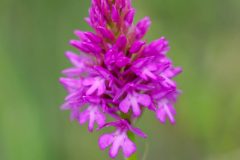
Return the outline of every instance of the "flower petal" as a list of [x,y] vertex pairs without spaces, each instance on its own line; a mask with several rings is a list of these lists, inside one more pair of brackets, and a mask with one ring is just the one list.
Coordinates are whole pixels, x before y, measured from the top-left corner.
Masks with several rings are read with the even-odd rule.
[[69,77],[79,76],[83,71],[83,68],[66,68],[68,69],[64,69],[62,72],[62,74],[63,74]]
[[88,121],[89,117],[89,112],[86,108],[86,110],[80,113],[79,116],[79,123],[82,124],[86,123]]
[[131,8],[133,9],[130,9],[128,13],[126,15],[124,19],[125,20],[125,24],[128,26],[131,26],[132,25],[135,13],[136,12],[135,9]]
[[66,56],[74,66],[79,67],[77,66],[82,66],[83,64],[82,60],[81,60],[80,56],[72,52],[68,51],[65,53]]
[[131,131],[135,134],[143,138],[147,138],[147,135],[142,131],[138,128],[135,128],[131,126],[129,128],[130,132]]
[[135,53],[139,52],[142,47],[145,43],[146,42],[141,41],[138,41],[134,42],[129,51],[131,53]]
[[166,112],[162,109],[164,108],[161,108],[156,111],[156,115],[159,120],[161,123],[165,123],[166,121]]
[[99,33],[105,38],[107,38],[111,40],[114,40],[114,35],[109,29],[99,26],[96,28]]
[[72,111],[71,109],[70,120],[72,121],[79,118],[79,110],[73,109]]
[[120,18],[121,18],[118,11],[114,5],[112,8],[112,18],[114,22],[119,23],[120,22]]
[[64,87],[71,90],[72,89],[77,89],[81,87],[82,83],[82,81],[78,79],[66,78],[61,78],[59,79],[60,83],[61,83],[65,86]]
[[109,151],[109,154],[111,158],[115,158],[117,156],[119,149],[123,142],[126,135],[125,134],[121,134],[116,136],[115,137],[111,147]]
[[87,90],[86,95],[90,95],[94,93],[98,88],[98,85],[95,83]]
[[130,100],[131,106],[132,106],[133,114],[136,116],[140,116],[141,114],[141,110],[137,100],[137,98],[132,96]]
[[128,158],[129,157],[135,152],[136,152],[136,146],[130,139],[126,137],[122,145],[122,148],[124,156]]
[[116,44],[114,45],[118,50],[122,50],[126,47],[127,41],[127,39],[125,35],[121,35],[116,41]]
[[107,148],[107,147],[111,145],[114,139],[113,134],[103,134],[99,139],[98,144],[99,142],[99,147],[103,150]]
[[87,78],[83,80],[83,84],[84,86],[88,86],[92,84],[93,84],[95,79],[91,77],[92,78]]
[[139,103],[145,106],[149,106],[151,102],[151,99],[149,95],[145,94],[138,94],[138,95],[137,99]]
[[144,36],[148,30],[151,24],[150,18],[149,17],[145,17],[137,23],[136,28],[136,39],[141,39],[143,36],[144,38]]
[[131,103],[129,97],[128,96],[120,103],[119,107],[122,112],[127,113],[129,110]]
[[101,114],[99,110],[97,113],[96,111],[95,119],[99,127],[103,126],[105,124],[106,118],[104,114],[102,112]]
[[105,82],[102,78],[99,83],[100,83],[98,87],[98,91],[97,94],[98,96],[102,95],[105,91],[106,89]]
[[[89,111],[89,122],[88,129],[91,133],[92,132],[94,128],[95,116],[96,116],[94,111]],[[94,110],[94,109],[93,108],[93,110]]]
[[96,78],[90,78],[86,79],[83,81],[83,85],[87,86],[91,85],[86,92],[86,95],[92,95],[97,89],[97,95],[101,95],[105,92],[106,88],[105,84],[105,80],[99,77],[94,77]]
[[175,124],[175,120],[174,115],[176,114],[176,110],[174,108],[170,103],[169,105],[165,105],[165,107],[164,105],[165,111],[169,119],[172,124]]

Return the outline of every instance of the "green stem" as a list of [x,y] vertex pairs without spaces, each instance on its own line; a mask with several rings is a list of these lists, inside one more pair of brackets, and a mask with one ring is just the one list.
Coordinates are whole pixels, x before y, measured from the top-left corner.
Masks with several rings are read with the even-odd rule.
[[[128,132],[128,135],[129,139],[135,143],[136,139],[135,141],[135,134],[131,132]],[[137,156],[136,151],[133,155],[132,153],[132,156],[128,158],[125,158],[125,160],[137,160]]]

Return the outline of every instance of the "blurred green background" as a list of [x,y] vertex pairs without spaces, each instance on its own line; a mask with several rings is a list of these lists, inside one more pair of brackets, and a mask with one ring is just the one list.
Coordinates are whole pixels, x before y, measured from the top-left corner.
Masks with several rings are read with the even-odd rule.
[[[146,38],[152,40],[164,35],[170,41],[171,49],[169,55],[174,61],[176,66],[183,66],[184,72],[177,79],[179,86],[183,91],[177,106],[177,125],[161,125],[155,118],[154,114],[147,112],[137,125],[150,136],[147,140],[138,139],[138,153],[140,157],[146,156],[145,160],[240,160],[240,154],[240,66],[240,0],[134,0],[133,4],[137,9],[137,20],[146,15],[150,16],[153,22],[151,29]],[[0,160],[101,160],[109,159],[106,151],[102,152],[98,147],[97,140],[100,133],[88,134],[86,125],[80,126],[75,122],[69,122],[69,113],[60,111],[59,107],[66,94],[62,86],[58,83],[58,79],[61,75],[59,71],[71,65],[64,56],[64,51],[74,49],[68,45],[68,41],[76,36],[71,32],[75,29],[89,30],[88,26],[84,23],[83,18],[87,16],[87,11],[90,4],[90,0],[0,0],[0,130]]]

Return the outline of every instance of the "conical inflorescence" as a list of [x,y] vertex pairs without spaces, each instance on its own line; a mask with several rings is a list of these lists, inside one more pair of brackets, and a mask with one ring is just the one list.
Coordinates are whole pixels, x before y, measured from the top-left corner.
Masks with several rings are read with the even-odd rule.
[[[156,117],[162,124],[168,119],[173,125],[175,122],[175,117],[176,111],[173,105],[176,101],[179,91],[173,78],[181,72],[181,68],[173,66],[172,62],[166,55],[169,50],[168,41],[163,37],[148,43],[143,39],[151,24],[149,17],[145,17],[133,25],[134,16],[136,11],[131,5],[131,0],[93,0],[89,12],[89,17],[84,20],[93,28],[93,32],[77,30],[74,32],[78,38],[77,40],[71,40],[70,44],[78,49],[80,53],[66,52],[66,56],[73,66],[62,71],[65,77],[60,79],[60,81],[66,89],[68,94],[62,107],[62,109],[71,111],[71,119],[76,120],[81,124],[88,123],[88,128],[90,132],[94,131],[95,123],[98,127],[98,130],[112,126],[116,128],[115,132],[104,134],[99,138],[99,145],[102,150],[110,146],[109,153],[110,157],[114,158],[117,156],[119,149],[122,149],[124,156],[129,158],[136,150],[136,145],[132,142],[128,136],[128,132],[130,132],[144,138],[147,136],[139,129],[134,127],[134,123],[142,114],[144,110],[149,110],[155,113]],[[107,116],[112,117],[110,122],[107,122]]]

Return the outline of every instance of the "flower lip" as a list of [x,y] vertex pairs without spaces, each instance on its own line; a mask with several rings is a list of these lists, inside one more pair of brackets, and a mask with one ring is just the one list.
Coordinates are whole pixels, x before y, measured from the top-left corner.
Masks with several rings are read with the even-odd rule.
[[130,125],[129,122],[127,120],[123,119],[118,119],[117,121],[105,123],[105,124],[97,129],[98,130],[102,129],[106,127],[112,127],[110,126],[121,129],[123,131],[127,131],[129,130],[135,134],[143,138],[147,138],[147,135],[140,130],[140,129],[132,127],[131,123]]
[[145,17],[137,23],[136,28],[136,39],[140,39],[144,37],[144,36],[148,30],[151,24],[151,21],[149,17]]
[[102,126],[106,123],[105,122],[106,119],[104,114],[100,112],[99,108],[101,107],[99,105],[91,104],[90,105],[85,111],[84,111],[79,114],[79,123],[82,124],[87,123],[85,122],[89,120],[89,124],[88,129],[91,133],[92,132],[94,128],[94,124],[95,122],[99,125],[97,126]]
[[129,92],[125,98],[125,99],[122,100],[119,105],[120,110],[124,113],[128,113],[128,112],[131,106],[133,113],[133,115],[137,117],[139,117],[141,114],[141,110],[140,105],[145,106],[143,107],[148,107],[151,103],[151,99],[149,95],[145,94],[139,93],[132,91],[133,92]]
[[135,41],[129,50],[130,53],[135,53],[139,52],[141,48],[145,45],[145,42],[143,41],[136,41],[136,43]]

